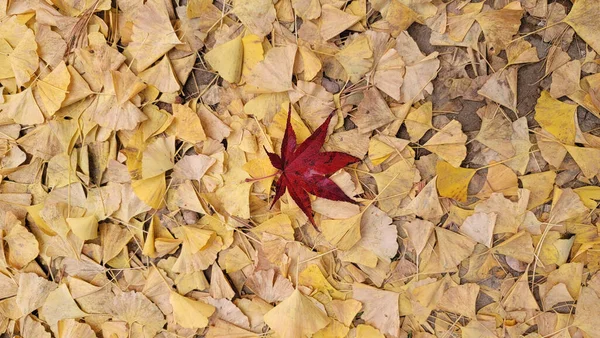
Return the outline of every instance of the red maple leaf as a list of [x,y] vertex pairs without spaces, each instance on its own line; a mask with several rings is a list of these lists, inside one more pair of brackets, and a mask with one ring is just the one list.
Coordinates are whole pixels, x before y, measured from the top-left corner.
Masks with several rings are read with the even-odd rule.
[[331,114],[317,130],[302,143],[297,146],[295,133],[291,123],[291,105],[288,113],[287,124],[282,143],[281,156],[267,151],[271,164],[282,172],[276,183],[276,194],[271,207],[288,189],[290,195],[303,212],[307,215],[312,224],[316,226],[312,213],[311,202],[308,194],[336,201],[343,201],[356,204],[357,202],[348,197],[328,176],[349,164],[361,161],[357,157],[341,152],[319,152],[324,142],[329,124],[333,115]]

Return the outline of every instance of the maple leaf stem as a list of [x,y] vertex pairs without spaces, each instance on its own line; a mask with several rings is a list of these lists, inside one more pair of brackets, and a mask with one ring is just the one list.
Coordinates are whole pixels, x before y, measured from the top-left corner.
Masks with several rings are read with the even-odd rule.
[[258,181],[269,178],[273,177],[281,173],[281,171],[279,170],[273,174],[261,177],[255,178],[247,178],[246,177],[245,182],[253,182]]

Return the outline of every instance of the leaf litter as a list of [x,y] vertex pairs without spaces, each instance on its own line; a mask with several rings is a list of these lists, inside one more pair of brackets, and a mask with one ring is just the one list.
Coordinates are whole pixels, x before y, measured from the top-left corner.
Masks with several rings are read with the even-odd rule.
[[240,337],[597,337],[600,302],[599,214],[600,188],[600,46],[599,1],[496,0],[492,1],[392,0],[377,1],[251,0],[125,1],[16,1],[0,1],[0,332],[7,337],[111,338]]

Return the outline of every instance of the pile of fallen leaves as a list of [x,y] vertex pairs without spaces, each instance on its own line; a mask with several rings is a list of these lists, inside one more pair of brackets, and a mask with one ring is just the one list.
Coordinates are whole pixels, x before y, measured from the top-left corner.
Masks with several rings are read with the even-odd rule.
[[600,198],[600,1],[596,0],[472,0],[182,0],[0,0],[0,331],[5,337],[41,338],[302,337],[600,337],[600,247],[598,202]]

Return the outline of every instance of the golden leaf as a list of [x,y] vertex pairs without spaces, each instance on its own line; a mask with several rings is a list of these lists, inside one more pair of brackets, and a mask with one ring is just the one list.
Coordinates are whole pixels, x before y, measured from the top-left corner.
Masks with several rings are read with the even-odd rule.
[[67,91],[69,87],[71,76],[63,60],[49,74],[37,83],[37,87],[40,92],[40,97],[43,105],[47,112],[52,116],[61,106],[67,95]]
[[597,33],[600,29],[600,25],[596,19],[596,15],[600,10],[600,3],[593,0],[578,0],[574,4],[569,13],[563,20],[563,21],[571,26],[583,40],[593,48],[596,52],[600,52],[600,38]]
[[264,59],[256,64],[253,68],[246,81],[250,85],[257,87],[256,91],[261,93],[280,92],[284,92],[292,89],[292,76],[297,47],[294,45],[289,45],[284,47],[275,47],[268,51]]
[[[237,37],[225,43],[218,45],[205,54],[204,59],[210,64],[212,68],[216,70],[222,78],[231,83],[239,83],[242,72],[242,64],[244,52],[244,49],[242,41],[242,36],[238,35]],[[224,59],[223,55],[229,56]]]
[[336,36],[340,33],[352,26],[362,18],[343,11],[329,4],[324,4],[321,10],[320,25],[320,34],[325,41],[329,40]]
[[311,300],[296,289],[290,296],[264,315],[265,323],[269,325],[277,334],[283,338],[291,338],[303,336],[309,336],[327,326],[331,321],[321,309],[314,304]]
[[156,65],[149,68],[140,73],[139,76],[145,82],[152,85],[162,92],[167,92],[167,93],[179,91],[181,87],[176,77],[172,66],[170,61],[168,57],[164,56]]
[[349,40],[343,49],[336,53],[335,57],[345,70],[349,80],[354,83],[355,83],[373,67],[373,51],[367,36],[363,35],[359,35],[353,39]]
[[466,135],[462,132],[461,125],[457,120],[453,120],[446,125],[437,133],[424,144],[424,148],[436,154],[455,167],[459,167],[466,156],[466,149],[465,144],[467,139]]
[[444,161],[438,161],[436,165],[437,181],[437,188],[440,196],[445,197],[452,198],[462,202],[466,202],[469,183],[478,170],[474,169],[455,167]]
[[493,54],[497,54],[504,49],[512,39],[513,35],[517,34],[520,26],[523,13],[520,2],[514,1],[509,3],[502,9],[485,11],[478,14],[476,18],[482,29],[486,38],[490,50]]
[[561,142],[566,145],[573,145],[575,141],[575,135],[576,131],[575,127],[577,106],[575,105],[564,103],[551,97],[549,92],[543,91],[535,107],[535,118],[543,129],[547,131],[555,137]]
[[235,0],[233,4],[233,11],[243,24],[254,34],[263,37],[271,32],[273,28],[273,23],[276,18],[276,12],[272,1],[266,0],[253,1],[245,0]]
[[58,322],[65,319],[74,319],[86,316],[86,313],[82,311],[77,305],[75,301],[72,297],[66,285],[67,284],[61,284],[58,288],[49,293],[44,304],[40,310],[40,317],[46,321],[52,328],[57,327]]
[[134,16],[131,41],[125,50],[125,53],[131,61],[133,70],[139,73],[147,68],[172,48],[181,43],[174,30],[169,19],[169,14],[164,4],[158,1],[149,1],[138,7]]

